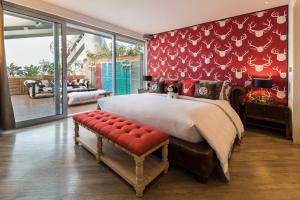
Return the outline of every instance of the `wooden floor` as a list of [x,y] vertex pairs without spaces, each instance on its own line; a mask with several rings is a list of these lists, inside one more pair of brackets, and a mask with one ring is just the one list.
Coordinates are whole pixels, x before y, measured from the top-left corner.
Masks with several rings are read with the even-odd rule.
[[[35,99],[31,98],[27,95],[13,95],[15,96],[11,96],[12,103],[16,120],[17,122],[40,118],[55,115],[55,103],[54,98],[50,97],[51,98],[45,98]],[[96,109],[96,102],[94,103],[86,104],[82,105],[68,106],[68,114],[72,115],[73,114]]]
[[[93,156],[81,147],[73,145],[73,124],[71,119],[67,119],[26,129],[8,132],[0,137],[0,200],[7,200],[15,199],[42,200],[62,199],[67,200],[123,200],[138,199],[132,187],[105,166],[96,162]],[[241,145],[235,148],[230,164],[231,182],[227,183],[215,172],[206,185],[197,182],[191,174],[175,166],[171,166],[169,173],[159,177],[146,189],[143,199],[178,200],[186,199],[225,200],[296,200],[300,199],[300,146],[291,144],[291,141],[286,140],[276,134],[253,130],[248,130]]]

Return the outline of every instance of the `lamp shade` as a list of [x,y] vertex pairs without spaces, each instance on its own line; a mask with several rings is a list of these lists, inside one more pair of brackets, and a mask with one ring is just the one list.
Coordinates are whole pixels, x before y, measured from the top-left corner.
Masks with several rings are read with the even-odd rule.
[[252,81],[252,87],[261,88],[272,88],[272,86],[273,84],[271,79],[259,78],[254,78]]
[[143,81],[152,81],[152,76],[143,76]]

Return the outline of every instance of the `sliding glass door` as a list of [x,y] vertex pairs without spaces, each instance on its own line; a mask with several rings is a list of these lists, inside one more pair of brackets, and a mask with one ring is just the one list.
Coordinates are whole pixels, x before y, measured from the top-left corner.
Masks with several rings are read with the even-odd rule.
[[136,93],[141,86],[141,78],[144,71],[144,42],[123,36],[91,26],[34,10],[6,2],[4,2],[4,31],[6,58],[6,63],[8,67],[9,81],[9,86],[17,127],[21,127],[62,118],[75,113],[91,110],[97,108],[97,99],[104,97],[100,93],[115,95],[122,95]]
[[101,92],[113,92],[113,75],[112,52],[112,35],[72,24],[67,24],[66,32],[67,50],[67,76],[68,114],[72,114],[85,111],[96,109],[96,102],[98,97],[101,98]]
[[123,37],[117,36],[116,45],[116,95],[123,95],[128,94],[137,93],[139,88],[141,88],[141,77],[143,73],[144,59],[144,43],[134,40]]
[[52,22],[42,19],[14,13],[6,11],[4,15],[4,32],[5,40],[6,62],[8,67],[9,81],[9,86],[16,122],[23,122],[53,116],[62,115],[62,83],[61,44],[61,24]]

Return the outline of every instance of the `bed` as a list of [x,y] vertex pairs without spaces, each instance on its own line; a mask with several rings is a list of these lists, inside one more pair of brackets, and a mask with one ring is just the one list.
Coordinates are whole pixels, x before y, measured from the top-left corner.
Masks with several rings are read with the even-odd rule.
[[206,182],[208,178],[217,165],[221,167],[225,177],[229,180],[229,172],[228,163],[235,140],[241,140],[244,129],[239,116],[240,106],[240,97],[243,93],[243,88],[235,87],[231,89],[230,102],[223,100],[212,100],[181,96],[177,99],[168,99],[165,94],[156,94],[150,93],[116,96],[100,99],[98,101],[98,107],[103,110],[125,117],[164,131],[171,135],[171,139],[169,147],[169,160],[187,169],[195,174],[199,181]]

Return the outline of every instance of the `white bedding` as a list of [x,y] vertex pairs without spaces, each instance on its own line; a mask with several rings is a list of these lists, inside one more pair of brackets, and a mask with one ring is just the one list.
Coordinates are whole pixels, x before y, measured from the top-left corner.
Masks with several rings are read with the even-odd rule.
[[125,117],[161,130],[173,136],[190,142],[197,143],[205,139],[215,151],[223,169],[225,175],[229,180],[228,162],[229,156],[230,158],[231,149],[236,137],[241,138],[244,128],[240,119],[237,114],[227,101],[223,100],[211,100],[181,96],[177,99],[171,99],[163,94],[143,93],[145,94],[138,94],[115,96],[104,98],[98,100],[98,106],[103,110]]

